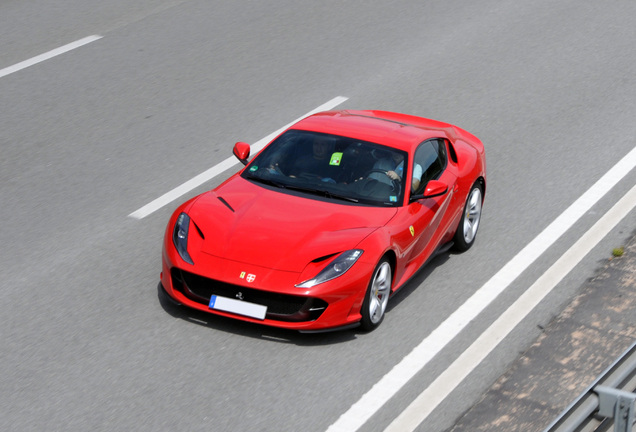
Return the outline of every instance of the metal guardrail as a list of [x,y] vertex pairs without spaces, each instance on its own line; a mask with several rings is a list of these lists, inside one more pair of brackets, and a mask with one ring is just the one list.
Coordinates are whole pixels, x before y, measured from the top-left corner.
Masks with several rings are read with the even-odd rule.
[[631,432],[636,416],[635,410],[636,391],[636,342],[596,379],[594,383],[563,411],[560,415],[544,432],[585,432],[598,431]]

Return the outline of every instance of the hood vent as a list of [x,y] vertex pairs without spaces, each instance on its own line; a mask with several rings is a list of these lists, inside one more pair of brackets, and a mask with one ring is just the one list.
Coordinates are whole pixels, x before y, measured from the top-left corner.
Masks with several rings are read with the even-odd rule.
[[225,199],[219,196],[220,197],[217,197],[219,200],[233,212],[235,212],[235,211]]
[[338,254],[339,253],[334,253],[321,257],[317,258],[311,261],[313,263],[319,263],[328,259]]
[[206,239],[205,238],[203,233],[197,224],[192,220],[191,221],[192,223],[196,229],[198,233],[202,239]]

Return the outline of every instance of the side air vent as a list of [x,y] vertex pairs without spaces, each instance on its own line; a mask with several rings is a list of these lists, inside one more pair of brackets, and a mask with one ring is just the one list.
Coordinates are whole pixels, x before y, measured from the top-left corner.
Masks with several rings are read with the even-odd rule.
[[457,153],[456,152],[452,143],[449,140],[449,151],[451,159],[454,163],[458,163]]

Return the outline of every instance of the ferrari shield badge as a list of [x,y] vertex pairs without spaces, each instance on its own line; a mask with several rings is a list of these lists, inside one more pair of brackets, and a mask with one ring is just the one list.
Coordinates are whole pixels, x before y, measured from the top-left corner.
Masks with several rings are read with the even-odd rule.
[[415,234],[415,231],[413,226],[410,226],[409,229],[412,236],[416,235]]
[[256,277],[254,274],[246,274],[246,272],[241,272],[239,277],[242,279],[244,279],[248,282],[250,283],[254,281]]

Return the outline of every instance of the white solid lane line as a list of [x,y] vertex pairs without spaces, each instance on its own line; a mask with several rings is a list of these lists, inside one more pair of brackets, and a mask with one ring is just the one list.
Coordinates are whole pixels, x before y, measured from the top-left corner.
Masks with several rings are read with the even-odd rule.
[[54,57],[80,47],[87,44],[102,38],[102,36],[96,35],[92,35],[68,44],[32,58],[0,70],[0,78],[10,74],[21,70]]
[[429,335],[383,377],[328,429],[328,432],[352,432],[357,430],[390,399],[478,315],[526,269],[615,185],[636,166],[636,147],[635,147],[536,237]]
[[[135,219],[142,219],[159,209],[209,180],[238,164],[239,162],[233,155],[223,161],[179,186],[168,192],[139,209],[128,216]],[[301,117],[275,131],[251,145],[251,153],[254,154],[259,151],[274,138],[286,129],[302,119],[318,112],[332,109],[346,101],[347,97],[339,96],[317,107]]]
[[385,432],[407,432],[414,431],[430,414],[486,357],[552,290],[591,250],[595,246],[636,206],[636,185],[621,199],[522,295],[465,351],[389,425]]

